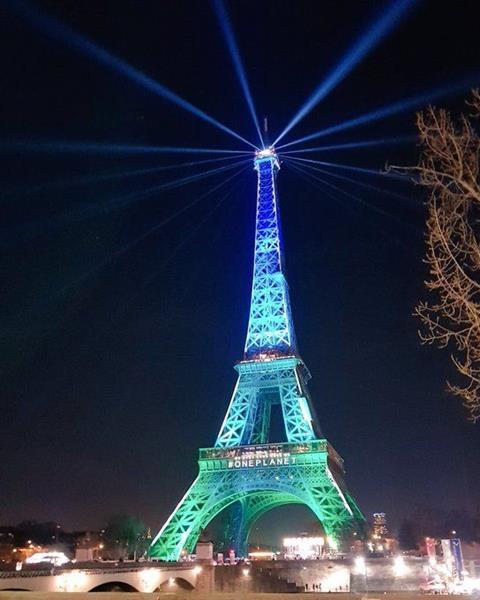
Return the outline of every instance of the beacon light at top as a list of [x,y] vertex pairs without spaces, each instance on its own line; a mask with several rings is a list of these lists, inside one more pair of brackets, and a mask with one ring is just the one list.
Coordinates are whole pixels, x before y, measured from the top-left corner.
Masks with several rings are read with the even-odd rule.
[[259,150],[258,149],[255,153],[255,158],[257,159],[270,158],[277,158],[277,156],[275,150],[273,146],[270,147]]
[[268,162],[275,166],[279,170],[280,166],[276,152],[274,146],[269,146],[271,147],[264,148],[255,152],[254,165],[257,171],[259,167],[259,164],[263,163]]

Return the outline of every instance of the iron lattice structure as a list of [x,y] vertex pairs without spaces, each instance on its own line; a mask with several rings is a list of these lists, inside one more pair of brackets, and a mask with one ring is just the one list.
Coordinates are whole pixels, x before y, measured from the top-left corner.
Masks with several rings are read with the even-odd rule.
[[[243,360],[236,365],[238,379],[224,420],[213,448],[200,449],[198,476],[153,541],[150,550],[151,558],[172,561],[178,560],[182,552],[192,552],[203,529],[223,510],[234,503],[238,503],[235,545],[237,552],[245,554],[249,533],[254,523],[266,512],[281,505],[294,503],[308,506],[321,523],[333,546],[342,532],[361,525],[365,519],[345,487],[343,461],[321,434],[308,392],[307,384],[310,375],[297,350],[284,264],[279,211],[276,189],[276,177],[280,164],[273,148],[257,152],[254,163],[258,176],[254,269],[248,329]],[[269,440],[271,411],[279,404],[285,430],[286,443],[273,443]]]

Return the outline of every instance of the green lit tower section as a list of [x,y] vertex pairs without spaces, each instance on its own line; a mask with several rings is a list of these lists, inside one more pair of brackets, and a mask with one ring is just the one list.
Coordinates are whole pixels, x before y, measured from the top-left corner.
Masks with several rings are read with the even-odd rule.
[[[184,553],[192,552],[202,531],[214,517],[235,503],[236,510],[230,511],[236,521],[230,528],[230,543],[241,556],[246,554],[249,533],[256,520],[271,509],[287,504],[303,504],[310,508],[321,523],[331,547],[335,548],[343,532],[363,526],[364,518],[347,489],[344,480],[343,460],[321,434],[307,389],[310,374],[298,353],[285,274],[276,180],[280,165],[274,148],[267,148],[255,153],[254,165],[258,178],[254,263],[249,321],[243,359],[235,366],[238,376],[231,400],[214,446],[199,450],[199,474],[152,542],[149,555],[154,559],[176,561]],[[284,438],[280,441],[271,439],[270,419],[272,410],[280,410],[284,426]]]

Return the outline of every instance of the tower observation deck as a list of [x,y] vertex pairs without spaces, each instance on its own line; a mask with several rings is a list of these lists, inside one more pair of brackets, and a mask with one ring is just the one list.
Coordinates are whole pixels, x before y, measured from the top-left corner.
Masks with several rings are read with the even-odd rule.
[[[257,173],[257,200],[253,275],[249,318],[243,358],[235,367],[238,377],[226,414],[213,447],[200,449],[198,476],[152,542],[150,554],[153,559],[178,560],[182,551],[191,552],[201,532],[216,515],[234,503],[238,507],[233,543],[240,554],[246,554],[248,536],[254,522],[267,511],[279,506],[293,503],[307,505],[320,522],[332,546],[337,546],[342,532],[363,527],[364,518],[345,485],[342,459],[322,435],[308,391],[307,384],[310,374],[298,353],[284,265],[284,255],[276,181],[280,163],[274,148],[270,147],[255,152],[254,168]],[[275,406],[279,406],[284,426],[284,441],[271,440],[271,414]]]

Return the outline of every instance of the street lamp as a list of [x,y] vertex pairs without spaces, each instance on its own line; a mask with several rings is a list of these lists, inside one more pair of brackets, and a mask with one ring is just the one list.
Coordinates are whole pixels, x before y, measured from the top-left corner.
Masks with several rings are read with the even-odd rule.
[[393,567],[394,573],[396,577],[400,577],[404,576],[407,572],[407,570],[408,570],[403,557],[401,556],[396,556],[394,559],[394,563]]
[[358,574],[363,575],[364,579],[364,583],[365,593],[368,593],[368,586],[367,567],[365,559],[363,556],[357,556],[354,561],[355,573]]

